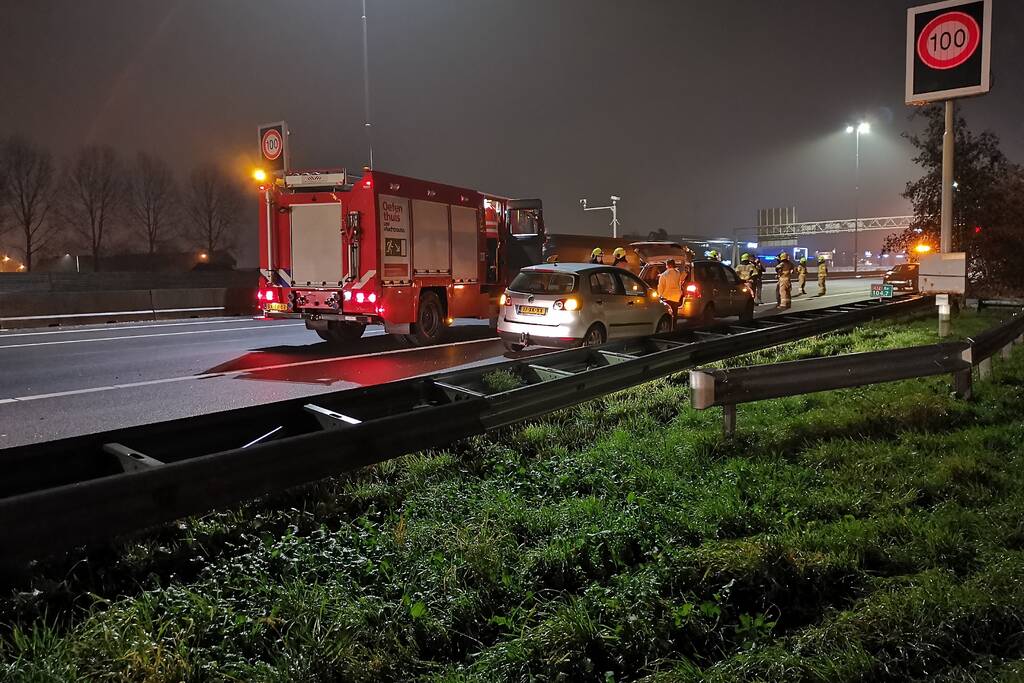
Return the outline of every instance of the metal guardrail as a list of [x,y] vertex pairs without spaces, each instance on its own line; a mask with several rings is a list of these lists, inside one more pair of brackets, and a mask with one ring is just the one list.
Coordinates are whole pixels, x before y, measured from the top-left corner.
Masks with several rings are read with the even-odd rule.
[[726,369],[695,369],[690,371],[691,405],[700,411],[717,405],[723,407],[723,430],[727,437],[736,433],[736,404],[838,389],[946,374],[953,375],[956,394],[963,398],[970,398],[972,393],[972,367],[978,364],[981,380],[991,376],[991,357],[999,351],[1007,359],[1013,344],[1024,342],[1024,313],[1020,313],[1010,320],[965,341],[801,360],[768,365]]
[[[416,451],[439,446],[566,407],[704,363],[863,323],[869,320],[929,308],[930,297],[910,296],[886,303],[875,300],[718,325],[554,353],[455,372],[318,395],[314,400],[298,399],[2,450],[0,455],[0,558],[11,562],[44,555],[93,540],[112,537],[250,499]],[[488,390],[485,376],[504,370],[523,385],[501,393]]]

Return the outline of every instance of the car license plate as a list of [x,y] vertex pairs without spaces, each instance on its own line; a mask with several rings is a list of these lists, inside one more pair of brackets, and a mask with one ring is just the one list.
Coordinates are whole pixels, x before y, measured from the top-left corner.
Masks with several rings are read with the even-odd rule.
[[280,312],[287,312],[289,309],[288,305],[284,303],[268,303],[267,306],[267,310],[271,311]]
[[520,306],[518,311],[522,314],[527,315],[546,315],[547,309],[543,307],[531,306]]

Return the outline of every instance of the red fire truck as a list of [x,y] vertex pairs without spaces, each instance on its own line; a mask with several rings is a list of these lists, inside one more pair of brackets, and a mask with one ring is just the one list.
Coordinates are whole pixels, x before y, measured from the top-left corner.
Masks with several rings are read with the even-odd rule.
[[541,200],[513,200],[468,189],[366,169],[359,176],[342,170],[290,172],[261,186],[260,246],[261,284],[258,295],[266,317],[301,319],[324,340],[334,344],[358,339],[368,324],[382,324],[387,333],[405,336],[416,345],[437,343],[446,327],[459,318],[498,320],[498,297],[521,267],[541,262],[544,229]]

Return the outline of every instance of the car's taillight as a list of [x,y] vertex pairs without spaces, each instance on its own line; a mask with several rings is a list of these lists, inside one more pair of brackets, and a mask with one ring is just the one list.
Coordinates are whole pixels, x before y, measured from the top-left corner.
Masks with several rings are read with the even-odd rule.
[[555,310],[561,310],[572,311],[579,310],[580,306],[579,300],[575,298],[569,298],[561,300],[556,300],[551,307]]
[[689,283],[685,288],[686,296],[693,298],[700,298],[700,290],[699,286],[695,283]]
[[512,306],[512,301],[510,296],[506,293],[502,293],[499,301],[499,305],[506,306]]

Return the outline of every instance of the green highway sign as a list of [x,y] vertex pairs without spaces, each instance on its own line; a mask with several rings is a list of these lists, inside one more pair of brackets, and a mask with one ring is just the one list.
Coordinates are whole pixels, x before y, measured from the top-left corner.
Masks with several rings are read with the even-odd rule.
[[893,285],[889,284],[872,284],[870,294],[871,298],[893,298]]

